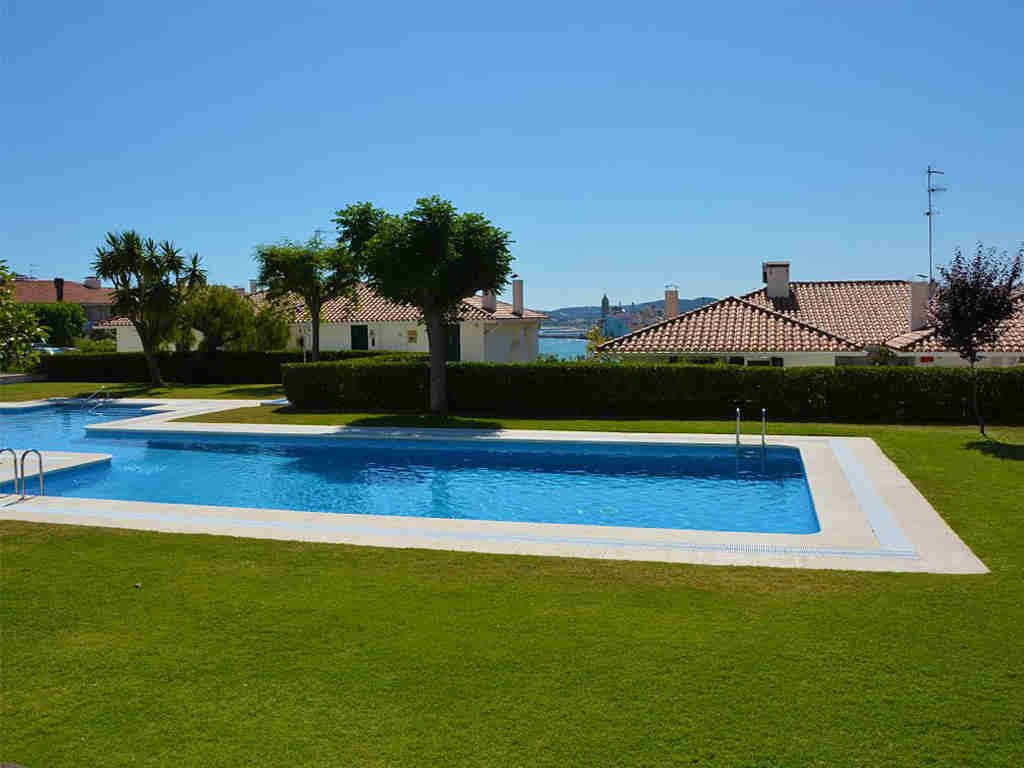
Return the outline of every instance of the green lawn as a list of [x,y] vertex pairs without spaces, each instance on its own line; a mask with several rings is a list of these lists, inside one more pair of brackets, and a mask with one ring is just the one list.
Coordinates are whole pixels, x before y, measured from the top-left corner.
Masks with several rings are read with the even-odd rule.
[[[774,424],[772,432],[871,435],[994,572],[981,576],[886,574],[631,563],[353,547],[0,522],[2,636],[0,759],[29,766],[130,765],[419,765],[1012,766],[1024,764],[1024,428],[995,428],[998,441],[982,442],[972,428]],[[730,422],[639,422],[633,428],[730,431]],[[627,422],[544,422],[530,426],[626,429]],[[409,424],[409,417],[355,416],[350,423],[371,418]],[[500,426],[528,424],[499,418]]]
[[177,398],[269,399],[283,397],[283,388],[279,385],[188,385],[171,383],[168,387],[161,388],[142,383],[55,382],[43,382],[0,385],[0,402],[10,402],[59,397],[88,397],[102,387],[113,397]]

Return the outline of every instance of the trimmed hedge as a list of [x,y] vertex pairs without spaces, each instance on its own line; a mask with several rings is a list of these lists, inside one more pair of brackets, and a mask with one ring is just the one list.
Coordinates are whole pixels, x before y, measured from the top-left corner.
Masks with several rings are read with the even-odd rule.
[[[449,406],[455,412],[512,416],[618,418],[730,418],[739,406],[747,419],[759,418],[763,406],[771,419],[831,420],[853,422],[970,422],[970,370],[957,368],[928,369],[902,366],[781,368],[647,364],[566,363],[522,364],[450,363],[448,369]],[[282,374],[287,397],[300,409],[321,410],[423,411],[428,408],[429,370],[426,361],[391,360],[283,365]],[[983,412],[991,422],[1024,423],[1024,367],[1008,369],[981,369],[979,389]]]
[[[240,352],[220,351],[208,359],[196,353],[163,352],[158,355],[160,370],[165,380],[193,384],[277,384],[281,382],[281,368],[283,364],[302,362],[302,352]],[[43,357],[37,369],[52,381],[147,382],[150,378],[144,354],[140,352],[113,353],[63,354]],[[405,359],[422,355],[406,353],[367,351],[320,352],[324,360],[383,359],[398,357]]]

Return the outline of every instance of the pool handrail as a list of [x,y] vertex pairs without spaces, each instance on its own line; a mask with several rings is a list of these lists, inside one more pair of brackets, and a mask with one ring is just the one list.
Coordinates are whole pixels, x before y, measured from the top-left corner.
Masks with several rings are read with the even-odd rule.
[[14,487],[13,492],[15,496],[18,494],[18,481],[19,477],[18,466],[18,457],[16,451],[12,448],[7,447],[7,448],[0,449],[0,455],[8,452],[12,455],[13,471],[13,477]]
[[28,455],[32,453],[36,455],[38,462],[38,466],[39,484],[40,488],[39,495],[43,496],[43,478],[44,474],[43,459],[39,450],[35,449],[28,449],[22,452],[21,461],[21,470],[22,490],[21,499],[25,499],[27,492],[27,484],[25,474],[25,461]]
[[[106,385],[101,385],[101,387],[93,393],[86,398],[82,405],[82,410],[85,410],[93,399],[98,397],[106,389]],[[93,408],[98,407],[99,403],[97,403]]]

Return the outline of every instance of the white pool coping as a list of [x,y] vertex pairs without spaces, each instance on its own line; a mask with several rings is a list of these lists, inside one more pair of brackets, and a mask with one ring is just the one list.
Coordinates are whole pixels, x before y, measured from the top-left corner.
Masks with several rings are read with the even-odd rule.
[[[173,532],[498,553],[729,565],[970,574],[988,570],[871,439],[803,436],[768,437],[770,446],[792,446],[800,451],[821,528],[819,533],[799,535],[426,518],[52,497],[31,498],[18,502],[0,497],[0,518]],[[437,429],[362,428],[305,425],[263,425],[173,422],[180,417],[260,404],[251,400],[212,400],[126,399],[111,404],[154,408],[153,414],[88,426],[89,431],[132,435],[217,435],[284,436],[326,440],[352,438],[445,440],[675,444],[735,444],[734,435]],[[743,445],[760,445],[760,438],[742,437]]]

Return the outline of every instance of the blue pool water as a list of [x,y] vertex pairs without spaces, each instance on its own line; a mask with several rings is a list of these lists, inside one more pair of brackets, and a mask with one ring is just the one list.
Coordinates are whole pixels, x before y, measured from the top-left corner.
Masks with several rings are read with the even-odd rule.
[[313,439],[252,436],[85,434],[86,424],[140,416],[142,411],[112,408],[101,414],[90,414],[74,407],[52,407],[28,411],[0,413],[0,445],[113,454],[112,463],[47,475],[46,494],[77,497],[427,517],[778,533],[813,533],[820,530],[797,449],[721,446],[445,441],[378,439]]

